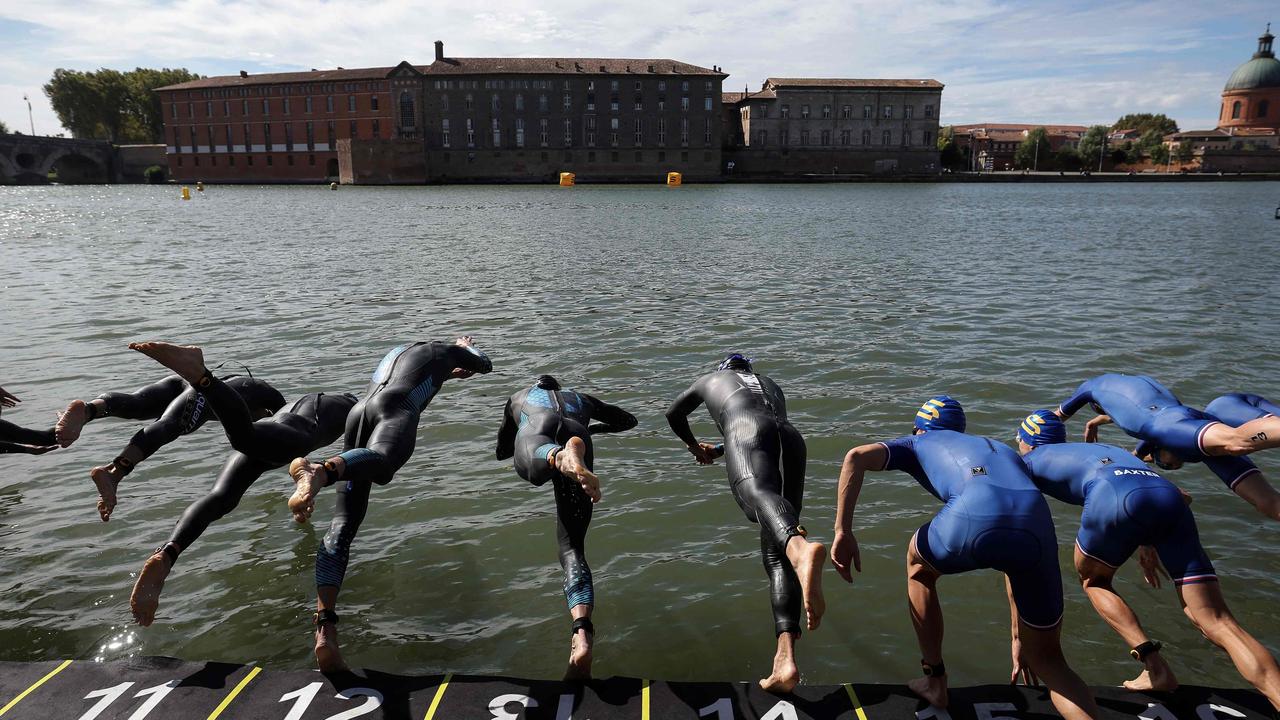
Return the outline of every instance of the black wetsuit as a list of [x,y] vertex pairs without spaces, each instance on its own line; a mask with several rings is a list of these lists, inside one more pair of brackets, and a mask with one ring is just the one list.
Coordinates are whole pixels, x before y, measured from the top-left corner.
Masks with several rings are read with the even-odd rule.
[[[105,405],[100,409],[94,402],[88,405],[89,421],[105,417],[117,417],[134,420],[154,419],[154,422],[138,431],[128,442],[142,453],[139,461],[149,457],[161,447],[198,429],[211,419],[218,420],[203,393],[189,386],[181,377],[174,375],[130,393],[109,392],[98,397]],[[263,381],[235,375],[225,378],[225,385],[239,394],[250,407],[252,411],[273,413],[281,408],[285,402],[279,392]],[[126,461],[117,465],[126,476],[134,466]]]
[[365,396],[348,414],[342,456],[346,468],[338,484],[335,513],[328,531],[317,552],[316,586],[341,586],[349,558],[350,546],[366,513],[372,483],[386,484],[413,453],[421,414],[456,367],[482,374],[492,370],[490,359],[477,349],[434,340],[399,346],[391,350],[378,365]]
[[[588,395],[559,389],[558,383],[541,383],[515,393],[507,402],[497,441],[496,456],[499,461],[515,456],[514,465],[519,476],[538,487],[552,480],[556,504],[560,563],[564,572],[564,593],[569,609],[581,604],[594,605],[593,578],[585,557],[585,536],[591,519],[593,503],[577,481],[565,477],[546,460],[552,448],[559,450],[573,437],[581,438],[586,444],[585,462],[589,470],[593,468],[592,434],[620,432],[636,427],[636,419],[631,414]],[[589,426],[591,420],[601,421]]]
[[330,444],[342,434],[348,413],[358,403],[354,395],[316,393],[304,395],[289,407],[282,409],[269,419],[253,421],[251,409],[229,383],[211,377],[199,386],[210,410],[215,412],[235,452],[229,457],[210,492],[187,508],[163,549],[174,560],[197,539],[210,524],[234,510],[243,495],[262,474],[286,465],[293,459]]
[[729,369],[713,372],[703,376],[673,402],[666,415],[673,430],[688,446],[697,442],[686,417],[704,402],[722,434],[730,487],[736,500],[749,520],[760,523],[763,562],[770,581],[776,632],[800,634],[803,602],[799,581],[785,554],[786,544],[792,536],[799,534],[798,514],[801,509],[807,449],[803,437],[787,420],[784,393],[770,378],[750,371]]
[[0,454],[10,453],[31,454],[33,450],[57,445],[53,429],[38,430],[22,427],[0,418]]

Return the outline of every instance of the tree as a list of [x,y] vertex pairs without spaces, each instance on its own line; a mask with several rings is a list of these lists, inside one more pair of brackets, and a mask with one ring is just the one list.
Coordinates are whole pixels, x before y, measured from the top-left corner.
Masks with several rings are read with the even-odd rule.
[[1149,157],[1154,164],[1161,165],[1168,163],[1170,159],[1170,154],[1167,146],[1161,144],[1152,149],[1148,154]]
[[1078,145],[1077,149],[1081,159],[1083,167],[1091,169],[1097,169],[1100,158],[1108,133],[1108,127],[1100,125],[1095,125],[1088,128]]
[[1037,168],[1042,165],[1047,168],[1050,161],[1050,147],[1047,137],[1047,132],[1044,127],[1038,127],[1031,130],[1015,151],[1014,162],[1016,167],[1026,169]]
[[199,79],[196,75],[184,69],[155,69],[140,68],[127,72],[103,68],[91,73],[60,68],[55,71],[50,81],[43,88],[62,124],[77,138],[105,139],[114,142],[161,142],[163,132],[163,118],[158,98],[153,91],[156,87]]
[[2,121],[0,121],[0,134],[6,134],[10,133],[8,126]]
[[1187,140],[1183,140],[1179,145],[1176,152],[1176,159],[1180,162],[1185,164],[1191,161],[1193,157],[1193,147],[1191,141]]
[[1082,166],[1082,158],[1076,149],[1065,145],[1054,153],[1053,161],[1058,170],[1079,170]]
[[1179,128],[1175,121],[1163,114],[1139,113],[1135,114],[1127,114],[1118,119],[1112,126],[1110,130],[1137,130],[1143,133],[1152,130],[1158,131],[1161,136],[1178,132]]

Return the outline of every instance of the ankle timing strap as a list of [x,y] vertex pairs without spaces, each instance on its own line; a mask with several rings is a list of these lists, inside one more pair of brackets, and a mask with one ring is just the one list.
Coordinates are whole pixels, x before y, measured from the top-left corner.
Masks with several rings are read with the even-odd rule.
[[326,624],[338,625],[339,617],[336,612],[330,609],[323,609],[313,613],[313,622],[316,627],[321,627]]
[[922,671],[926,677],[942,677],[946,675],[946,670],[945,663],[940,661],[939,663],[931,665],[922,659],[921,661]]
[[585,630],[590,635],[594,635],[594,627],[592,621],[587,617],[582,617],[574,620],[571,627],[571,635],[576,635],[579,630]]
[[1138,661],[1145,661],[1146,657],[1162,649],[1162,643],[1158,641],[1153,641],[1149,640],[1129,650],[1131,656]]
[[133,462],[123,456],[117,456],[112,462],[119,470],[122,477],[126,476],[132,472],[135,466]]
[[211,371],[206,368],[200,379],[196,382],[195,387],[199,389],[204,389],[209,387],[212,383],[214,377]]
[[177,544],[170,541],[155,550],[153,554],[164,554],[169,560],[171,565],[176,563],[180,552],[180,548]]

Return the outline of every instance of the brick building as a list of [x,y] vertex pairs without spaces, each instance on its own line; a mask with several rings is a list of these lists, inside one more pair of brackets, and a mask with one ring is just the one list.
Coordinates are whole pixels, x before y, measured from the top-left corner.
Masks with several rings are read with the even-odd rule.
[[1232,132],[1237,129],[1253,129],[1280,130],[1280,61],[1275,56],[1273,48],[1274,36],[1270,33],[1268,24],[1266,32],[1258,38],[1258,47],[1251,59],[1236,69],[1227,81],[1222,94],[1219,127]]
[[1077,147],[1088,128],[1080,125],[1046,125],[1015,123],[978,123],[950,126],[957,147],[968,154],[977,169],[1007,170],[1013,168],[1016,151],[1032,130],[1044,127],[1051,154],[1064,147]]
[[434,63],[423,67],[404,62],[392,67],[217,77],[157,89],[166,112],[166,139],[172,176],[178,180],[266,182],[321,182],[332,179],[361,183],[409,183],[463,181],[545,181],[566,170],[583,179],[655,180],[671,169],[695,179],[719,176],[721,153],[723,72],[667,59],[527,58],[448,58],[437,40]]
[[728,93],[721,99],[739,118],[726,133],[734,142],[725,159],[733,162],[735,175],[931,172],[938,168],[937,139],[942,83],[929,79],[768,78],[758,92]]

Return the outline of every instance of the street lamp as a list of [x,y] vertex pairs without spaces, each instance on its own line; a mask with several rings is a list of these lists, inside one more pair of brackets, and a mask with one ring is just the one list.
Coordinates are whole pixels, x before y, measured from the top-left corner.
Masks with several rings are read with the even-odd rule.
[[29,113],[29,119],[31,134],[33,136],[35,135],[33,118],[32,109],[31,103],[28,95],[24,93],[23,99],[27,102]]

